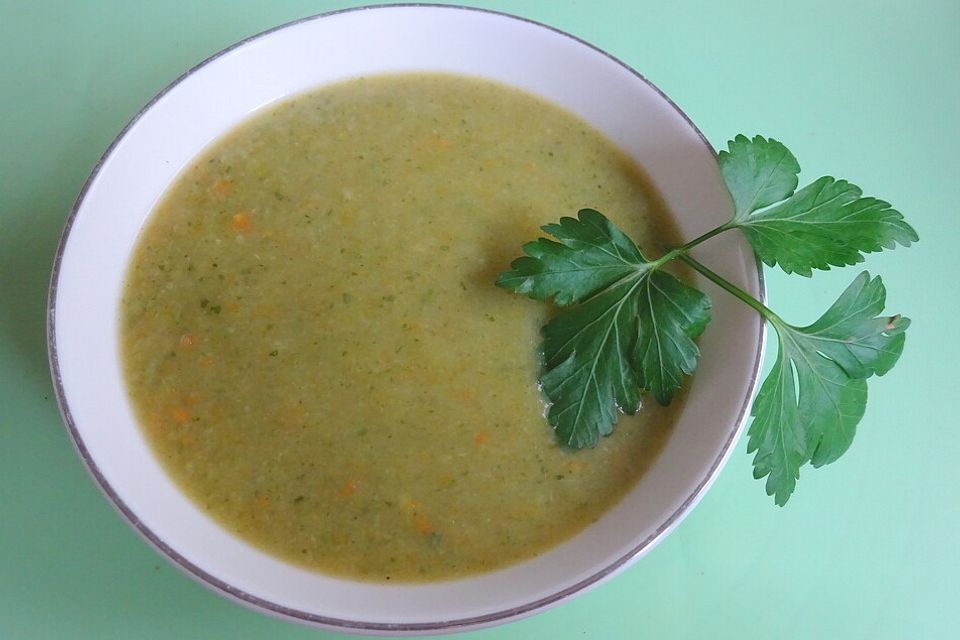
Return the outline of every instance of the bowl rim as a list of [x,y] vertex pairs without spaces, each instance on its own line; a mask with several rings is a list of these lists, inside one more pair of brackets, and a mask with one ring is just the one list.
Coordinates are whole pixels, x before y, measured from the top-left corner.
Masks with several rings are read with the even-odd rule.
[[[170,91],[199,70],[232,51],[280,30],[339,14],[386,9],[421,8],[476,12],[518,21],[548,30],[602,55],[623,68],[657,94],[685,121],[712,155],[716,156],[715,150],[700,130],[679,106],[641,73],[608,52],[568,32],[532,19],[501,11],[462,5],[408,2],[393,4],[372,4],[329,11],[298,18],[248,36],[218,51],[191,67],[169,83],[140,108],[116,135],[94,165],[79,192],[64,223],[56,250],[48,292],[46,326],[48,357],[54,391],[62,420],[84,465],[110,503],[141,538],[170,560],[181,571],[207,588],[248,608],[277,617],[351,633],[426,634],[463,631],[518,619],[553,606],[610,578],[648,550],[680,523],[715,480],[743,429],[757,388],[766,345],[766,325],[760,322],[755,354],[745,396],[726,440],[700,482],[656,530],[614,561],[574,584],[549,595],[502,610],[477,616],[426,622],[382,623],[325,616],[285,606],[251,594],[205,571],[184,557],[144,524],[119,496],[101,472],[84,443],[67,402],[61,376],[56,337],[57,294],[62,261],[71,230],[89,189],[118,145],[147,112]],[[755,255],[757,297],[762,303],[767,299],[762,264]]]

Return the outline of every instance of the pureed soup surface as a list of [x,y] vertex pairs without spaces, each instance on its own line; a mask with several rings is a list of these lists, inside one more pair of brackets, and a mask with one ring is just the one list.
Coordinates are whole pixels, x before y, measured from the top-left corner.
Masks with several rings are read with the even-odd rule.
[[354,80],[301,95],[257,115],[217,142],[183,173],[149,219],[133,258],[122,302],[122,354],[132,402],[155,453],[185,492],[225,527],[277,557],[330,574],[367,580],[424,581],[488,571],[543,552],[600,518],[644,472],[660,448],[679,409],[647,404],[636,417],[622,417],[614,434],[593,450],[574,452],[559,448],[546,421],[537,383],[539,330],[550,308],[493,287],[496,276],[546,224],[588,206],[603,211],[654,255],[678,238],[637,169],[609,141],[576,117],[529,94],[486,81],[439,74],[406,74]]

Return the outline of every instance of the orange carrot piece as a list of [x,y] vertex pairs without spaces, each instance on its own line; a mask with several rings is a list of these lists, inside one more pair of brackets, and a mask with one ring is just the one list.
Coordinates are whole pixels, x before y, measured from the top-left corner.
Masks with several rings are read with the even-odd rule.
[[419,533],[426,535],[431,533],[434,531],[434,527],[427,517],[419,513],[415,513],[413,519],[414,526]]
[[233,215],[231,219],[231,226],[234,231],[238,233],[246,233],[251,229],[252,223],[250,211],[242,210]]
[[356,480],[352,479],[348,479],[341,487],[337,495],[342,498],[348,498],[352,496],[356,493],[358,488],[358,484]]
[[213,193],[219,196],[227,196],[232,190],[234,181],[226,179],[222,179],[217,181],[212,185],[211,190]]

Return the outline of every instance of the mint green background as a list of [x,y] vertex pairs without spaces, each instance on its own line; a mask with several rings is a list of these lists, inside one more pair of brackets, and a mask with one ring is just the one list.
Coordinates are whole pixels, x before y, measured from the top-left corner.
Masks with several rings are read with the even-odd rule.
[[[619,577],[570,603],[522,622],[460,636],[466,639],[539,638],[960,638],[960,567],[958,335],[959,216],[960,3],[955,0],[902,2],[609,2],[544,1],[476,3],[539,20],[591,41],[638,69],[676,101],[717,147],[738,132],[770,134],[786,142],[802,162],[805,180],[829,173],[848,178],[900,207],[923,239],[915,248],[871,256],[865,266],[884,275],[890,308],[914,318],[902,361],[888,377],[872,381],[870,403],[853,448],[838,464],[819,470],[804,469],[798,491],[785,509],[777,509],[752,477],[744,440],[699,507],[655,551]],[[45,292],[59,230],[86,175],[120,128],[154,94],[188,67],[238,39],[295,18],[351,5],[336,1],[152,2],[0,2],[0,574],[0,639],[90,638],[335,638],[340,636],[270,619],[223,600],[182,575],[139,539],[111,508],[84,471],[60,422],[48,376],[44,334]],[[804,279],[767,272],[771,306],[798,324],[814,319],[858,271],[849,269]]]

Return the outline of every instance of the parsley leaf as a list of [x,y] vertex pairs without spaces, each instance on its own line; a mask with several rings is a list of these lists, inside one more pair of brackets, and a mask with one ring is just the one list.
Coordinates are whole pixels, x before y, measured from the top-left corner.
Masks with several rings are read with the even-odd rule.
[[791,152],[782,143],[758,135],[751,140],[741,134],[728,143],[728,151],[721,150],[717,156],[722,176],[735,204],[735,220],[745,219],[752,212],[782,200],[792,195],[798,183],[799,164]]
[[779,265],[785,272],[810,276],[812,268],[828,270],[831,266],[852,265],[863,261],[863,254],[893,248],[897,244],[908,246],[918,239],[916,232],[888,202],[863,196],[860,188],[846,181],[826,176],[795,192],[799,164],[781,143],[758,136],[750,142],[742,135],[729,142],[729,151],[720,153],[719,160],[722,174],[736,205],[734,217],[728,226],[741,228],[761,260],[771,267]]
[[558,305],[564,306],[579,301],[612,282],[629,275],[647,262],[635,243],[600,213],[589,209],[579,211],[578,218],[562,217],[560,223],[544,225],[541,229],[561,242],[542,238],[524,245],[522,250],[529,256],[516,259],[511,265],[512,270],[501,275],[496,282],[497,286],[527,295],[536,300],[553,298]]
[[526,257],[518,258],[497,281],[498,286],[541,300],[552,298],[562,309],[543,329],[544,341],[542,347],[545,369],[540,381],[550,405],[547,417],[561,443],[574,448],[596,446],[600,436],[608,435],[617,421],[618,408],[629,414],[639,410],[641,389],[651,390],[657,400],[665,405],[696,366],[699,350],[693,339],[702,332],[709,320],[709,298],[660,269],[661,262],[647,260],[637,245],[602,214],[586,208],[575,218],[563,217],[559,223],[542,227],[558,241],[542,238],[523,246]]
[[711,303],[709,298],[701,292],[686,285],[672,275],[657,270],[643,282],[639,291],[638,341],[633,356],[639,365],[640,387],[651,391],[658,402],[663,405],[669,404],[675,391],[683,385],[682,375],[691,375],[696,367],[700,352],[693,339],[701,334],[710,320]]
[[871,279],[867,272],[862,272],[822,317],[807,327],[794,327],[773,316],[769,318],[779,338],[779,353],[773,368],[759,390],[752,411],[754,418],[749,430],[748,453],[755,452],[754,475],[757,479],[767,477],[766,490],[782,506],[794,490],[800,467],[808,461],[817,467],[833,462],[847,450],[865,410],[868,376],[885,374],[893,367],[902,352],[909,320],[898,316],[877,318],[885,303],[885,289],[879,276]]

